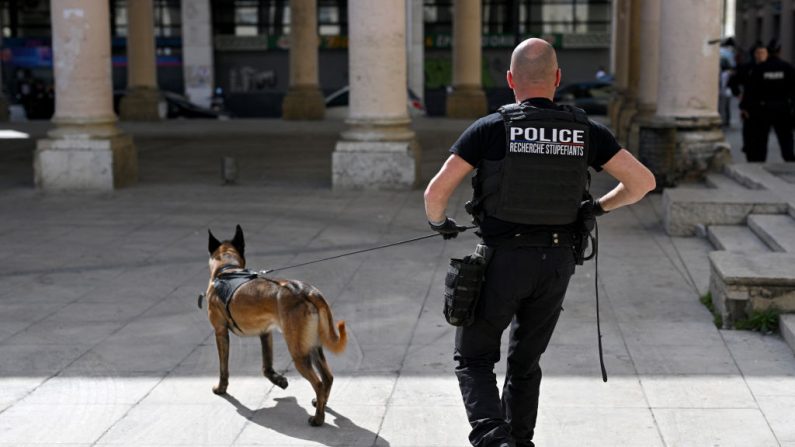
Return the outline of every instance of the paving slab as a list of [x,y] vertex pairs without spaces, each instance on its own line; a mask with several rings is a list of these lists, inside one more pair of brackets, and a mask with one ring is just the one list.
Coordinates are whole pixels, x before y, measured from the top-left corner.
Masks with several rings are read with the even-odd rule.
[[749,446],[765,447],[778,445],[778,441],[761,411],[756,409],[653,409],[654,416],[666,445],[681,446],[695,446],[715,445],[736,447]]
[[[205,309],[196,308],[196,295],[207,287],[207,229],[226,239],[239,222],[245,229],[250,268],[273,268],[428,234],[420,191],[342,191],[330,189],[330,156],[343,122],[324,123],[310,136],[308,124],[265,120],[222,123],[171,122],[129,126],[140,149],[141,183],[105,197],[39,195],[31,189],[32,167],[25,161],[36,142],[18,141],[0,151],[0,167],[18,177],[0,181],[0,254],[25,260],[0,274],[0,425],[0,446],[9,445],[261,445],[466,446],[468,427],[451,360],[456,330],[441,319],[443,281],[449,258],[468,254],[478,240],[470,231],[449,242],[437,238],[282,272],[284,276],[308,281],[326,294],[336,317],[347,321],[350,339],[346,353],[327,357],[336,376],[324,428],[309,427],[313,389],[296,372],[280,334],[274,334],[274,368],[286,374],[291,385],[283,391],[262,377],[259,339],[231,336],[229,395],[217,396],[209,390],[217,382],[218,356]],[[601,382],[596,344],[593,261],[576,269],[557,329],[541,362],[543,375],[537,442],[548,446],[615,445],[635,446],[765,444],[775,433],[783,446],[789,443],[790,398],[795,395],[795,355],[780,337],[714,329],[710,313],[697,301],[705,289],[710,245],[705,239],[670,237],[662,224],[665,197],[655,194],[633,207],[618,210],[600,218],[599,294],[608,383]],[[423,183],[435,173],[466,121],[420,120],[414,123],[425,150],[422,162]],[[218,184],[217,158],[233,153],[242,168],[239,185],[225,187]],[[452,196],[448,212],[460,222],[469,222],[462,208],[469,195],[466,184]],[[602,195],[616,184],[603,174],[594,176],[593,193]],[[764,193],[717,177],[742,196]],[[496,365],[497,384],[503,384],[505,361]],[[503,336],[503,360],[506,354],[507,333]]]

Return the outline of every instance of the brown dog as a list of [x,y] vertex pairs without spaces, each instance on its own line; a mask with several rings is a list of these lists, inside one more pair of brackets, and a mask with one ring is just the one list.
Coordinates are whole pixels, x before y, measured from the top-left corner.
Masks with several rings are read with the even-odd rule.
[[324,355],[323,345],[334,353],[340,353],[345,349],[347,338],[344,320],[336,324],[339,335],[334,329],[335,324],[330,308],[317,288],[297,281],[267,278],[245,269],[244,240],[242,229],[238,224],[233,240],[221,242],[209,231],[210,281],[206,292],[209,319],[214,329],[220,363],[220,376],[218,385],[212,388],[215,394],[225,394],[228,383],[229,330],[239,336],[259,336],[262,347],[262,372],[271,382],[282,388],[287,388],[287,381],[285,377],[275,372],[272,365],[272,340],[270,332],[275,328],[282,332],[297,371],[310,382],[316,394],[313,404],[316,408],[316,414],[308,419],[312,426],[321,426],[324,421],[325,408],[334,379]]

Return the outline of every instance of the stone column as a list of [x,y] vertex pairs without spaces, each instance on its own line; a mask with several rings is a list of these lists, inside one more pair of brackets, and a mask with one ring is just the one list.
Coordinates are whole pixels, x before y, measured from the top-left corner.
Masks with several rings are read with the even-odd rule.
[[609,105],[608,115],[611,123],[616,130],[620,125],[619,118],[628,86],[629,60],[629,10],[630,0],[615,0],[613,6],[613,16],[614,30],[612,54],[612,58],[614,63],[613,70],[614,82],[616,93]]
[[403,189],[417,185],[420,156],[420,148],[410,127],[410,121],[407,110],[407,84],[405,30],[406,18],[405,4],[403,0],[349,0],[349,52],[350,112],[347,122],[349,128],[342,133],[332,157],[332,179],[334,188]]
[[746,15],[744,10],[740,9],[739,5],[735,5],[734,13],[735,24],[734,28],[735,32],[733,34],[725,36],[728,37],[733,36],[736,43],[736,48],[738,49],[744,46],[744,42],[746,31],[747,23],[746,25],[745,18]]
[[744,50],[749,50],[752,45],[754,45],[757,40],[758,26],[758,10],[753,6],[746,9],[745,14],[747,20],[745,28],[745,37]]
[[135,0],[127,3],[128,30],[127,41],[127,58],[128,62],[127,71],[127,92],[120,104],[120,118],[124,120],[137,121],[156,121],[160,119],[158,107],[160,99],[157,82],[153,0]]
[[210,107],[212,99],[214,86],[214,67],[212,30],[210,0],[182,0],[181,5],[183,56],[183,71],[186,96],[193,102],[204,107]]
[[782,0],[781,5],[781,16],[779,41],[781,44],[781,58],[791,63],[795,60],[795,52],[793,46],[793,27],[795,27],[793,20],[793,0]]
[[618,139],[624,146],[629,147],[629,141],[632,121],[637,112],[637,94],[639,86],[641,63],[641,35],[644,32],[641,27],[641,0],[630,0],[629,11],[629,27],[627,56],[626,87],[624,92],[623,105],[619,111],[618,120],[618,125],[616,130]]
[[83,190],[106,191],[133,183],[137,178],[137,157],[131,138],[119,131],[112,105],[112,93],[109,6],[107,0],[60,0],[51,3],[53,54],[53,66],[55,78],[55,113],[53,119],[56,127],[48,133],[49,138],[38,141],[34,157],[35,185],[45,191],[62,190]]
[[425,86],[424,75],[424,21],[423,0],[409,0],[406,2],[407,10],[407,31],[408,75],[408,86],[419,98],[424,100],[424,90]]
[[645,140],[641,139],[642,129],[654,118],[656,111],[658,80],[660,39],[660,0],[645,0],[640,3],[639,20],[639,29],[635,37],[639,42],[639,73],[637,85],[637,113],[633,121],[628,141],[628,149],[643,158]]
[[699,2],[688,0],[663,0],[661,4],[659,71],[657,106],[657,128],[647,136],[649,141],[644,161],[657,176],[659,185],[671,185],[681,180],[698,179],[711,169],[722,169],[723,165],[730,161],[730,152],[721,129],[721,123],[717,108],[719,84],[719,46],[709,42],[719,38],[721,31],[721,16],[722,0],[703,0]]
[[453,32],[453,90],[446,100],[446,113],[448,117],[457,118],[478,118],[486,114],[488,109],[486,96],[482,88],[482,6],[480,1],[470,0],[454,0]]
[[774,15],[773,6],[772,2],[765,2],[761,8],[762,18],[762,22],[761,39],[763,44],[767,46],[768,42],[774,37]]
[[[2,59],[0,56],[0,122],[8,121],[10,116],[9,111],[9,104],[7,99],[4,93],[5,89],[5,83],[3,78]],[[3,26],[2,19],[2,14],[0,14],[0,48],[2,48],[3,40],[2,30]]]
[[290,0],[290,7],[291,20],[290,33],[289,66],[290,85],[282,105],[282,118],[289,120],[318,120],[323,119],[325,112],[325,99],[319,87],[318,74],[318,51],[319,41],[317,27],[317,0]]

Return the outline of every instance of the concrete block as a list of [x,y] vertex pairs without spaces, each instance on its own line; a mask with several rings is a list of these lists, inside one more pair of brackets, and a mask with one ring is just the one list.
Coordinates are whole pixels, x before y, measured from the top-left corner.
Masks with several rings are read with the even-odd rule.
[[39,140],[34,155],[34,178],[37,188],[46,191],[88,191],[109,192],[116,188],[127,186],[137,181],[137,155],[130,136],[121,134],[112,137],[104,138],[56,138]]
[[765,253],[749,255],[718,251],[709,254],[711,264],[714,268],[714,272],[718,273],[723,282],[730,285],[755,285],[766,286],[795,287],[795,271],[793,267],[795,263],[795,254],[785,253]]
[[159,121],[161,118],[160,106],[161,100],[158,90],[154,88],[137,87],[130,90],[120,101],[119,110],[120,119],[127,121]]
[[752,215],[748,217],[748,227],[757,235],[774,251],[795,253],[795,219],[787,215]]
[[675,188],[663,190],[664,225],[667,233],[672,236],[694,236],[698,225],[733,225],[744,224],[749,214],[786,214],[788,209],[786,202],[767,191],[747,190],[733,190],[729,191],[709,189]]
[[336,146],[335,151],[332,155],[332,183],[334,188],[355,189],[412,189],[418,181],[419,162],[415,157],[415,150],[413,142],[366,141],[339,141]]
[[795,254],[785,253],[769,253],[753,254],[718,251],[710,254],[711,275],[710,289],[714,305],[723,318],[724,327],[730,328],[736,320],[746,318],[751,311],[767,309],[771,306],[785,312],[795,312],[795,272],[792,268],[795,263]]
[[795,354],[795,315],[791,314],[785,314],[780,316],[779,325],[780,332],[783,338]]
[[451,118],[472,119],[480,118],[488,113],[488,107],[486,95],[482,89],[478,88],[462,88],[458,87],[446,97],[446,115]]
[[282,117],[286,120],[323,120],[325,113],[325,100],[323,95],[318,86],[294,86],[289,88],[282,104]]
[[766,253],[771,251],[767,245],[746,226],[738,225],[712,225],[707,228],[707,237],[716,249],[721,250],[748,253]]

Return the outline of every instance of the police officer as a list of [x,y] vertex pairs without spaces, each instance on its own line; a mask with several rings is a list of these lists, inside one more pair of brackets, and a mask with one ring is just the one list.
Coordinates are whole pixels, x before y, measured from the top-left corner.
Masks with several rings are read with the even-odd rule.
[[793,150],[793,106],[795,102],[795,68],[778,57],[779,45],[774,40],[767,48],[758,44],[754,51],[754,56],[757,64],[750,69],[747,78],[746,86],[740,106],[742,116],[748,122],[748,140],[745,150],[747,162],[765,162],[767,155],[767,144],[771,125],[777,136],[784,161],[795,161],[795,154]]
[[[554,48],[542,39],[529,39],[516,46],[506,78],[518,102],[474,122],[450,149],[452,154],[425,190],[426,214],[432,228],[447,238],[453,237],[464,228],[445,215],[448,199],[461,181],[477,168],[473,209],[484,242],[493,252],[485,274],[485,281],[473,325],[457,328],[455,340],[456,373],[472,431],[468,439],[477,447],[532,447],[541,376],[539,360],[551,337],[575,263],[572,246],[579,208],[596,215],[636,202],[655,187],[654,176],[628,152],[620,147],[606,127],[589,120],[581,110],[554,105],[552,99],[561,77]],[[588,166],[607,172],[620,181],[619,185],[600,199],[582,203]],[[506,378],[500,398],[493,367],[499,359],[501,334],[512,321]]]

